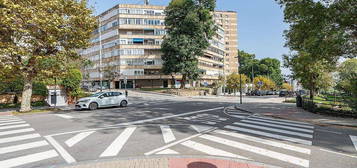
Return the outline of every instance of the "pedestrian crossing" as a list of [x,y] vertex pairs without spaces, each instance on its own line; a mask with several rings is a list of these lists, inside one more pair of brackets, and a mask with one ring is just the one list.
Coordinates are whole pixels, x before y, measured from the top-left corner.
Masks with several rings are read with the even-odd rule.
[[217,115],[211,114],[200,114],[196,115],[187,117],[183,117],[183,119],[191,121],[198,122],[205,124],[211,125],[215,125],[217,124],[228,120],[228,118],[221,117]]
[[236,109],[232,108],[228,108],[225,110],[226,114],[227,114],[232,117],[240,119],[244,119],[250,116],[251,115],[253,114],[250,113],[237,111]]
[[40,134],[36,133],[34,129],[30,127],[30,124],[28,124],[23,120],[15,116],[1,116],[0,119],[0,168],[8,168],[12,167],[23,166],[33,163],[47,160],[58,157],[58,153],[51,147],[47,141],[42,138]]
[[251,116],[238,122],[234,122],[228,125],[224,126],[224,129],[218,129],[206,134],[203,134],[196,137],[180,143],[174,146],[170,146],[154,153],[159,155],[166,154],[184,154],[188,149],[196,151],[203,154],[244,159],[261,161],[261,158],[266,158],[266,163],[284,167],[309,167],[310,163],[309,159],[311,154],[310,144],[312,145],[314,126],[306,123],[255,116]]

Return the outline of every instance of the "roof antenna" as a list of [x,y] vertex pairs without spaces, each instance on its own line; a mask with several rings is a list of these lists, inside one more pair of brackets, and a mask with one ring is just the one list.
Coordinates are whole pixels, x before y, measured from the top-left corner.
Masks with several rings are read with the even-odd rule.
[[144,0],[144,4],[147,5],[149,5],[149,0]]

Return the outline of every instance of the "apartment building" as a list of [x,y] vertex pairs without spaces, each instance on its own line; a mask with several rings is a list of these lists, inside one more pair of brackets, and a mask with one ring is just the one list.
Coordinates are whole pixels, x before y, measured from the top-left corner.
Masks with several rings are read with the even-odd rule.
[[[104,12],[97,17],[100,22],[100,27],[92,34],[90,47],[80,51],[80,55],[92,61],[94,66],[83,68],[83,73],[86,81],[92,85],[99,85],[99,80],[103,79],[103,85],[113,88],[158,87],[171,87],[171,82],[172,76],[161,73],[162,64],[160,48],[163,38],[166,34],[164,21],[165,17],[164,12],[165,6],[143,5],[119,4]],[[203,56],[198,57],[201,75],[199,80],[189,83],[192,85],[208,85],[219,79],[219,76],[223,76],[232,73],[234,69],[237,69],[237,59],[234,59],[234,50],[236,53],[237,43],[237,39],[233,39],[237,36],[237,31],[232,29],[238,25],[236,23],[229,24],[225,22],[225,17],[229,16],[230,21],[236,21],[236,13],[232,12],[218,12],[215,16],[217,23],[218,29],[216,34],[210,42],[210,46],[205,52]],[[181,75],[175,75],[176,80],[174,86],[179,87]],[[231,35],[228,33],[236,33]],[[228,28],[224,29],[226,25]]]

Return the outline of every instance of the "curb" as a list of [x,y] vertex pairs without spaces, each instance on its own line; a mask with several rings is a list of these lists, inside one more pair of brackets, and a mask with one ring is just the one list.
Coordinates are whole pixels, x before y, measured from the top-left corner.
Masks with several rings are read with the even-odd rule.
[[[256,166],[260,166],[266,168],[282,168],[280,167],[266,164],[249,160],[225,157],[214,156],[202,155],[170,155],[168,156],[149,156],[127,157],[123,157],[119,158],[107,159],[94,160],[78,162],[73,164],[64,164],[54,165],[51,167],[56,168],[73,168],[90,167],[88,166],[95,168],[101,164],[111,163],[113,164],[110,165],[114,167],[106,167],[109,168],[120,168],[117,166],[121,166],[119,162],[132,161],[139,163],[140,161],[145,162],[147,162],[144,160],[151,160],[156,159],[161,161],[165,160],[169,161],[171,159],[182,159],[203,160],[207,160],[207,159],[231,162],[241,163],[250,165],[254,167]],[[159,168],[171,168],[171,165],[167,164],[167,166],[161,167]],[[144,167],[147,168],[157,168],[157,166],[153,166],[155,167]],[[125,167],[129,165],[126,165],[122,167]],[[117,162],[117,164],[114,163]],[[132,167],[135,168],[137,167]]]
[[311,121],[305,120],[301,120],[293,118],[284,117],[273,115],[267,115],[256,113],[254,113],[245,109],[238,107],[236,106],[238,105],[234,105],[235,109],[240,111],[247,112],[253,114],[258,114],[266,117],[270,117],[280,119],[285,119],[295,121],[307,122],[313,124],[323,126],[331,125],[332,126],[341,126],[348,127],[357,128],[357,125],[342,124],[338,123],[327,123]]

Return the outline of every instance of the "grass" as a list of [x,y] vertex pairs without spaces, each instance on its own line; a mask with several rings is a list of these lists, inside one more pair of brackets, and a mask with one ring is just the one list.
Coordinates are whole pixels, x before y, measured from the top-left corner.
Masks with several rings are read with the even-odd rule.
[[296,103],[296,99],[294,98],[290,98],[283,101],[285,103]]
[[50,112],[57,111],[60,109],[50,108],[48,109],[36,109],[26,112],[18,112],[16,111],[11,113],[14,115],[21,115],[28,114],[39,113]]

